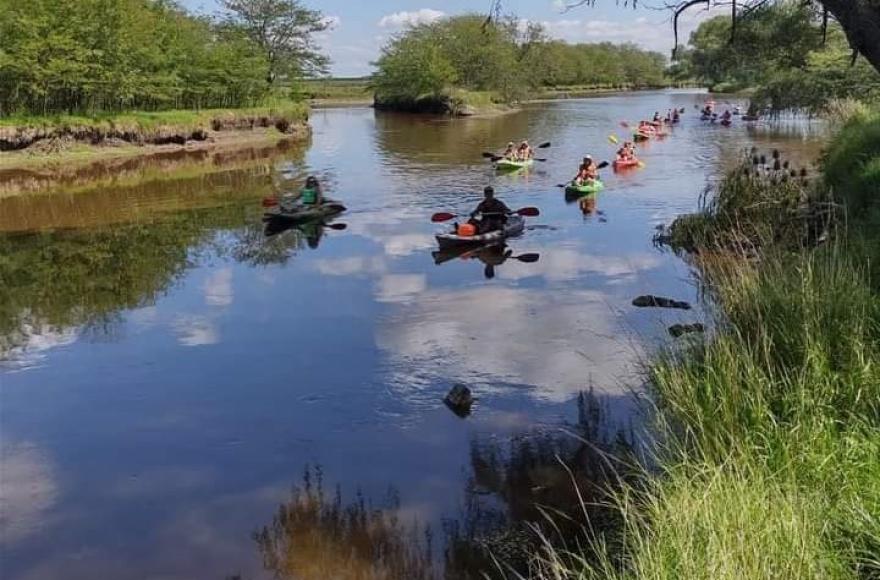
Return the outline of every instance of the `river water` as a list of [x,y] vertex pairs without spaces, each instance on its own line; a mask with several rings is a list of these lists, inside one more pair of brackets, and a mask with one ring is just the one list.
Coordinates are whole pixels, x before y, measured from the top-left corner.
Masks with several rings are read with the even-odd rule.
[[[652,245],[655,227],[696,208],[703,187],[748,146],[779,147],[804,160],[816,155],[821,132],[795,123],[724,128],[698,122],[695,108],[706,96],[687,92],[660,92],[535,104],[518,113],[496,118],[455,120],[382,114],[366,109],[315,110],[312,143],[213,155],[166,156],[72,176],[53,185],[57,193],[0,198],[0,501],[0,563],[3,579],[373,578],[428,577],[446,567],[448,577],[466,577],[484,566],[464,548],[536,516],[532,503],[562,496],[571,481],[559,474],[557,454],[583,458],[584,448],[558,441],[567,429],[610,443],[612,430],[634,439],[644,417],[638,405],[644,358],[672,343],[667,326],[703,320],[699,291],[684,261]],[[509,241],[512,258],[486,255],[434,263],[433,211],[469,211],[489,183],[510,207],[535,206],[541,210],[522,237]],[[619,121],[683,106],[685,121],[668,137],[640,149],[646,169],[604,176],[607,189],[587,203],[567,203],[557,184],[571,177],[584,153],[610,160],[609,134],[625,135]],[[261,221],[261,197],[298,187],[308,173],[316,173],[350,210],[335,221],[346,229],[294,229],[266,238]],[[523,137],[553,144],[529,173],[497,175],[479,154]],[[467,383],[478,399],[469,418],[460,418],[443,405],[443,396],[454,383]],[[634,309],[632,298],[650,293],[692,302],[691,311]],[[15,175],[16,188],[40,182],[39,175]],[[540,253],[539,261],[525,264],[515,256]]]

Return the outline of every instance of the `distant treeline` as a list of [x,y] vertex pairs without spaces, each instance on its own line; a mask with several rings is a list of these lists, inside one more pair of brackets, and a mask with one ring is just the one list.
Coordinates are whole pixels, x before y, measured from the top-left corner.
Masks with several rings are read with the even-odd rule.
[[222,20],[189,14],[173,0],[0,0],[0,115],[119,111],[132,109],[153,110],[174,108],[241,107],[258,103],[270,89],[270,61],[266,51],[247,28],[228,19]]
[[482,15],[463,15],[413,27],[392,39],[383,49],[377,67],[374,84],[378,101],[392,103],[442,99],[456,89],[493,92],[500,101],[509,102],[529,96],[544,87],[565,85],[620,86],[645,87],[663,85],[666,60],[662,54],[642,50],[632,44],[616,45],[610,43],[573,45],[549,39],[541,26],[534,23],[525,25],[515,20],[487,23]]

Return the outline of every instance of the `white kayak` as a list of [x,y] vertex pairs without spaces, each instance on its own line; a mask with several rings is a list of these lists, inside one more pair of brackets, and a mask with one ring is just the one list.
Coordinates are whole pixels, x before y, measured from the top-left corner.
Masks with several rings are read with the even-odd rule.
[[512,214],[509,218],[503,229],[496,230],[482,234],[470,236],[461,236],[450,232],[440,233],[435,236],[439,246],[442,249],[462,246],[487,244],[497,242],[513,236],[519,235],[524,231],[525,223],[524,218],[516,214]]

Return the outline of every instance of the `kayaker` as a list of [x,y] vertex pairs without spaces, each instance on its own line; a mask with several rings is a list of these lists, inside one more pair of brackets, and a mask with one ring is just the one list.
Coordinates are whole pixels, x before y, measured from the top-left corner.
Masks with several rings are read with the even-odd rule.
[[577,175],[573,181],[578,185],[583,185],[588,182],[590,182],[598,178],[598,171],[594,162],[591,156],[587,154],[584,158],[582,163],[579,168]]
[[658,110],[654,115],[653,119],[653,123],[658,124],[662,124],[662,119],[660,114]]
[[502,156],[504,158],[510,160],[515,160],[517,155],[516,148],[514,142],[509,142]]
[[673,111],[672,122],[675,123],[679,123],[680,121],[680,114],[678,110],[679,109],[677,109]]
[[[494,188],[488,185],[484,190],[484,199],[470,215],[469,223],[476,226],[478,234],[483,234],[503,228],[507,221],[507,217],[512,211],[501,201],[495,198]],[[482,218],[477,221],[476,217],[479,214]]]
[[527,161],[533,157],[533,152],[527,140],[523,140],[519,147],[517,152],[517,156],[520,161]]
[[300,194],[300,203],[303,205],[321,205],[324,201],[320,184],[315,176],[309,176],[306,181],[305,185]]

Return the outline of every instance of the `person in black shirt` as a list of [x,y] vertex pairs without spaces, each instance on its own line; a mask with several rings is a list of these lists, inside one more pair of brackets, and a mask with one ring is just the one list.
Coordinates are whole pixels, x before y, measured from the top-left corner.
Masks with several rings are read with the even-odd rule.
[[[479,235],[503,228],[507,221],[507,217],[511,210],[501,201],[494,197],[494,190],[490,185],[484,189],[484,199],[470,215],[471,218],[470,223],[476,225]],[[481,214],[481,220],[475,220],[476,214]]]

